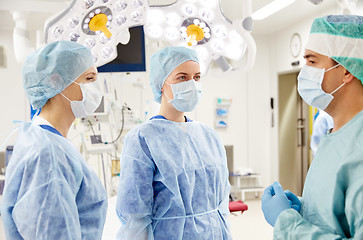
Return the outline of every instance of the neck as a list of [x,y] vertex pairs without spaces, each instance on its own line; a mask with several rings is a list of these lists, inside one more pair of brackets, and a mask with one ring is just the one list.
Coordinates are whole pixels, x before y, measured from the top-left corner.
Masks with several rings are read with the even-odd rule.
[[75,118],[69,106],[65,106],[66,103],[63,100],[62,104],[58,101],[62,99],[57,98],[59,99],[52,99],[48,100],[47,104],[43,107],[41,113],[38,115],[52,124],[52,125],[62,136],[67,137],[68,132]]
[[[342,92],[338,95],[339,91],[337,93],[332,102],[325,111],[330,115],[331,115],[334,121],[334,125],[333,132],[337,131],[341,128],[359,113],[363,110],[363,86],[359,80],[356,82],[352,82],[343,87],[340,91]],[[344,92],[342,90],[344,89]]]
[[185,122],[184,112],[181,112],[177,110],[168,102],[164,99],[162,98],[161,106],[160,108],[159,115],[161,115],[165,117],[168,120],[176,122]]

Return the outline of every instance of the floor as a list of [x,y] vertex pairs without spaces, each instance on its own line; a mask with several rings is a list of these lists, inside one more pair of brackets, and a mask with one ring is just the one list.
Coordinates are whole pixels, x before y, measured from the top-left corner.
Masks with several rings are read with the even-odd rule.
[[[234,240],[254,239],[255,240],[265,240],[272,239],[273,228],[267,224],[264,218],[260,207],[262,202],[259,200],[248,200],[244,202],[248,205],[248,210],[243,213],[244,214],[239,213],[230,216],[231,228],[232,236]],[[106,222],[104,231],[103,240],[109,240],[114,239],[115,234],[118,228],[114,222],[118,222],[116,214],[113,214],[114,211],[108,211],[109,216]],[[3,228],[2,220],[0,216],[0,239],[5,239]],[[115,203],[115,199],[110,199],[109,205],[113,205]]]
[[246,200],[244,203],[248,205],[248,210],[242,214],[238,213],[234,215],[231,214],[229,219],[231,223],[231,228],[232,236],[234,240],[243,240],[247,239],[248,240],[252,239],[257,240],[273,240],[273,228],[268,224],[264,218],[261,208],[261,200]]

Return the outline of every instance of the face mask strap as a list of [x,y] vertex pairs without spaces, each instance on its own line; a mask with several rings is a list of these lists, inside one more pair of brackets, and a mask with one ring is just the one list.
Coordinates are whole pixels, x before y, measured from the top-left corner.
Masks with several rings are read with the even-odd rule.
[[162,92],[166,95],[165,96],[169,99],[169,102],[173,100],[165,93],[165,91]]
[[332,92],[329,94],[332,95],[336,92],[347,83],[343,82],[345,83],[342,84],[336,89]]
[[337,64],[334,66],[324,71],[327,72],[341,65],[339,62],[338,64]]
[[72,101],[68,98],[62,93],[59,93],[70,102]]
[[[165,96],[169,99],[169,102],[173,100],[167,95],[165,91],[162,92],[166,95]],[[173,84],[171,84],[166,81],[164,82],[171,86]]]

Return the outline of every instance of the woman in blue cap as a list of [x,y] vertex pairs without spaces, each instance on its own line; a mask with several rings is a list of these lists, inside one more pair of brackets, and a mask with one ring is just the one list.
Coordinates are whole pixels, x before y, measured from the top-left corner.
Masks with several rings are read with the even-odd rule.
[[225,150],[223,145],[216,132],[203,124],[190,120],[183,113],[192,111],[198,103],[201,96],[200,69],[196,52],[190,49],[182,47],[167,47],[157,52],[151,57],[150,68],[150,82],[156,102],[161,103],[160,113],[127,134],[121,156],[121,168],[119,189],[116,208],[117,213],[122,223],[116,239],[155,239],[159,240],[182,239],[220,239],[231,239],[227,217],[229,213],[228,205],[230,188]]
[[69,129],[75,118],[84,117],[93,112],[98,106],[102,97],[94,85],[97,78],[97,72],[90,50],[82,45],[68,41],[60,41],[45,46],[37,50],[26,59],[23,68],[23,82],[28,99],[34,109],[42,109],[40,114],[31,123],[25,122],[21,123],[19,135],[12,157],[7,167],[4,193],[1,204],[1,214],[7,239],[15,240],[26,239],[60,239],[68,240],[101,239],[107,208],[107,195],[101,183],[96,175],[90,168],[70,140],[66,138]]
[[330,132],[322,137],[305,181],[302,198],[300,199],[290,192],[284,193],[281,185],[277,182],[266,188],[262,200],[262,209],[266,219],[274,228],[274,239],[319,239],[323,240],[340,239],[363,239],[363,53],[363,16],[345,15],[332,15],[315,19],[312,25],[308,44],[305,51],[306,64],[301,70],[298,77],[298,92],[305,102],[312,106],[325,111],[333,118],[334,126]]

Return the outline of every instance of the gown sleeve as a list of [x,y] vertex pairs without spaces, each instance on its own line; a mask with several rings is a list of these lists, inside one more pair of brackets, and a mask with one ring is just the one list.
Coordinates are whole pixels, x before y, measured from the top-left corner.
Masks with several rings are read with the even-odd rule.
[[229,207],[229,196],[231,188],[231,186],[229,182],[229,171],[227,165],[227,158],[225,149],[223,144],[221,140],[218,135],[215,134],[216,143],[218,146],[219,151],[221,158],[223,162],[222,164],[224,169],[223,170],[224,175],[223,175],[221,180],[222,182],[222,190],[223,188],[222,194],[221,201],[219,204],[218,208],[222,215],[224,220],[227,227],[226,229],[230,229],[231,225],[228,218],[230,214]]
[[332,240],[359,239],[363,239],[363,226],[362,222],[363,216],[363,207],[362,203],[363,197],[363,176],[351,184],[346,192],[345,203],[345,211],[347,222],[349,226],[344,230],[352,235],[347,238],[346,236],[341,236],[315,225],[314,225],[305,219],[295,210],[291,209],[283,211],[279,216],[276,222],[274,232],[274,239],[311,239]]
[[10,231],[16,232],[20,239],[48,239],[81,240],[81,231],[75,199],[75,189],[70,188],[76,184],[70,185],[58,170],[51,170],[44,158],[50,159],[52,157],[42,153],[34,160],[30,161],[22,167],[14,169],[9,178],[8,185],[9,193],[17,198],[15,205],[6,209],[7,215],[12,217],[11,224],[7,227],[14,228]]
[[139,135],[138,131],[131,131],[126,137],[121,157],[121,165],[120,180],[117,199],[116,212],[122,224],[117,234],[117,239],[121,240],[125,239],[144,240],[154,240],[151,222],[153,221],[151,220],[153,201],[153,179],[155,167],[146,143],[144,138]]

